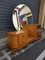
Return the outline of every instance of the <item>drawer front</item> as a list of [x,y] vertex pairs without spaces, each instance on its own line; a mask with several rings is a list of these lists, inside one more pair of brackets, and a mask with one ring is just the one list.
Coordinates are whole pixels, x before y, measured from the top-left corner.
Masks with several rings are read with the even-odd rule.
[[9,43],[10,48],[16,48],[17,49],[19,47],[18,42],[18,37],[17,36],[13,37],[9,36],[8,45]]
[[19,47],[18,42],[18,37],[13,37],[12,40],[12,48],[16,48],[17,49]]
[[28,39],[26,34],[23,34],[19,35],[19,43],[20,47],[24,47],[28,42]]

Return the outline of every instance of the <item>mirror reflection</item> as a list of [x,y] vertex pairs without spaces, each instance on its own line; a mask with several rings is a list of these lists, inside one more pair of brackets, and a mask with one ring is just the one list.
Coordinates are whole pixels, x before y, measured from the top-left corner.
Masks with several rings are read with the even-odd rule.
[[25,4],[21,4],[17,6],[16,7],[13,12],[12,18],[14,27],[17,29],[15,30],[19,30],[23,29],[23,25],[26,24],[31,24],[33,22],[33,18],[31,9],[27,6]]

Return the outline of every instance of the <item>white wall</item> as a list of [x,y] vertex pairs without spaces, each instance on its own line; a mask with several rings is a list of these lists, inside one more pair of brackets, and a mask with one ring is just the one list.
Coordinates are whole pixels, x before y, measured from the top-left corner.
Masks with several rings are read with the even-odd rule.
[[44,7],[45,5],[45,0],[41,0],[40,8],[39,19],[39,23],[41,26],[42,29],[44,26],[44,19],[45,15],[44,17],[45,13]]

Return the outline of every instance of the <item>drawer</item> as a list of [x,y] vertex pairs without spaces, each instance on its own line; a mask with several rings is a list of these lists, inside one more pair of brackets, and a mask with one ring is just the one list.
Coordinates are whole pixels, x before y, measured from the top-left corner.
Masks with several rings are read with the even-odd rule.
[[12,44],[12,48],[16,48],[16,50],[19,46],[18,41],[18,37],[14,36],[16,37],[13,37],[11,42],[12,42],[11,46]]
[[25,42],[27,41],[27,34],[25,33],[19,35],[19,40]]
[[23,33],[19,35],[19,43],[20,47],[24,47],[28,42],[28,38],[26,33]]
[[18,42],[18,36],[10,36],[9,35],[8,44],[10,48],[16,48],[17,49],[19,47]]

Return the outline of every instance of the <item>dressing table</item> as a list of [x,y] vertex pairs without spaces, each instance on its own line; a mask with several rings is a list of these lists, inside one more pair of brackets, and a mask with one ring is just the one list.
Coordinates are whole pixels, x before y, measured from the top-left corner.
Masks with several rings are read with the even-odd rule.
[[[30,8],[29,10],[29,7],[24,4],[21,4],[19,5],[14,9],[12,17],[13,19],[13,24],[17,31],[9,32],[7,33],[8,39],[8,47],[12,50],[19,50],[27,46],[34,41],[36,41],[41,38],[41,34],[40,29],[41,31],[41,26],[37,24],[28,24],[28,19],[26,18],[32,16],[32,12]],[[33,16],[32,19],[33,21]]]

